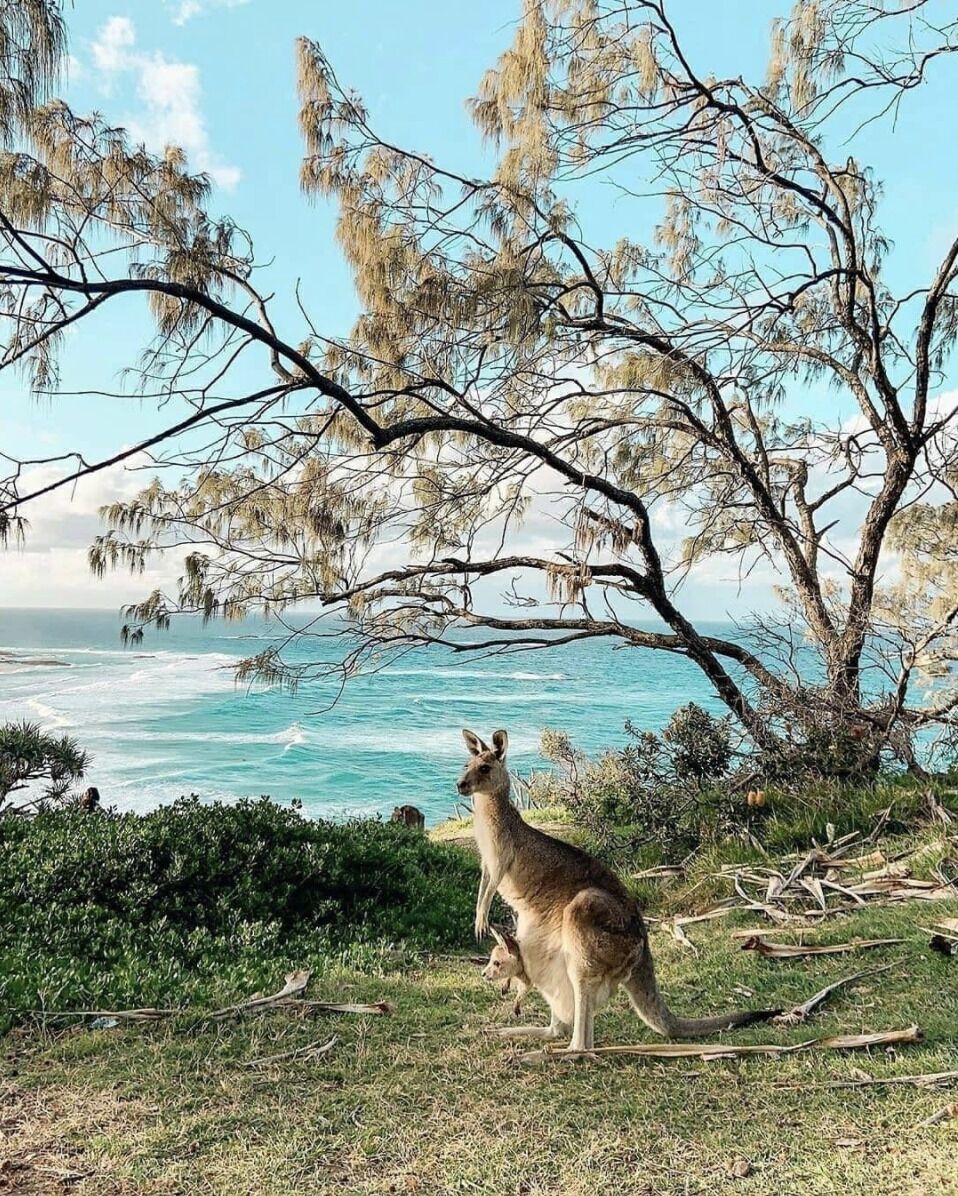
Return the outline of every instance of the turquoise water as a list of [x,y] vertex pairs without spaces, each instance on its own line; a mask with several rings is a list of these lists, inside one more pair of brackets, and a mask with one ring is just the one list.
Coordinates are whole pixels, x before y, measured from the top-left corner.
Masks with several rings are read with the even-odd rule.
[[536,745],[545,726],[566,730],[585,751],[622,743],[625,718],[651,730],[663,726],[675,708],[691,700],[722,712],[697,669],[682,659],[646,650],[617,650],[602,642],[570,644],[543,651],[482,658],[435,648],[413,653],[386,670],[351,681],[335,707],[323,711],[338,690],[329,684],[307,683],[294,696],[278,688],[237,688],[231,669],[238,661],[275,643],[281,629],[261,621],[233,624],[182,621],[133,649],[120,645],[118,618],[107,611],[0,610],[0,721],[24,718],[75,736],[94,758],[85,782],[97,785],[105,802],[121,809],[143,810],[194,791],[207,800],[266,794],[284,802],[298,797],[311,814],[330,816],[389,814],[395,804],[415,803],[433,823],[454,811],[456,778],[465,754],[459,730],[465,725],[484,735],[501,726],[510,730],[512,767],[523,774],[540,764]]

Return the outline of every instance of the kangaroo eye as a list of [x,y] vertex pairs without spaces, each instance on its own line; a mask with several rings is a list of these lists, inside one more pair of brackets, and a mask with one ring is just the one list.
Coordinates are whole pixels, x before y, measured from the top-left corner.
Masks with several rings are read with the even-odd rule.
[[483,774],[488,774],[491,770],[490,765],[484,764],[479,767],[479,772]]

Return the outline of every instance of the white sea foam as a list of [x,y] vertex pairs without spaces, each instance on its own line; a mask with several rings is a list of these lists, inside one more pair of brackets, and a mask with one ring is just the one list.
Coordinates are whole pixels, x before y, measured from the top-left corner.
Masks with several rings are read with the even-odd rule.
[[46,730],[70,729],[75,734],[82,732],[83,744],[96,758],[102,756],[102,745],[122,730],[123,724],[135,724],[137,719],[221,692],[234,691],[233,673],[227,666],[236,662],[225,654],[211,653],[199,656],[171,653],[149,658],[104,659],[66,673],[44,667],[13,677],[6,674],[6,685],[0,699],[0,722],[28,718],[38,722]]
[[35,649],[25,649],[21,647],[5,646],[0,646],[0,653],[8,653],[19,656],[32,656],[30,657],[69,655],[116,657],[120,657],[128,659],[145,656],[180,655],[172,651],[163,650],[147,653],[134,652],[128,649],[106,649],[85,647],[51,646],[45,646]]
[[[466,755],[459,728],[469,724],[488,739],[493,727],[510,727],[513,764],[523,770],[534,762],[541,724],[554,722],[567,727],[585,747],[594,746],[583,730],[596,703],[621,708],[626,713],[642,713],[643,698],[654,706],[662,690],[618,674],[615,685],[595,686],[598,696],[582,702],[586,683],[562,654],[544,660],[429,656],[397,662],[397,668],[359,679],[329,713],[317,713],[327,705],[328,688],[308,683],[292,698],[258,688],[251,698],[245,686],[236,687],[233,670],[243,652],[257,647],[236,642],[246,637],[238,627],[220,637],[210,632],[174,639],[155,651],[86,646],[90,642],[107,644],[99,624],[78,623],[74,647],[71,633],[51,628],[50,641],[67,645],[37,647],[27,637],[9,651],[16,657],[60,659],[74,667],[38,668],[13,676],[7,671],[0,691],[0,721],[29,718],[59,732],[76,736],[93,760],[83,784],[96,784],[108,804],[145,811],[183,794],[198,791],[204,800],[234,800],[245,794],[271,793],[278,800],[301,796],[308,810],[317,814],[389,810],[395,801],[410,800],[428,812],[452,808],[454,779]],[[398,757],[408,765],[398,775],[387,757]],[[620,726],[619,708],[610,720]],[[19,670],[24,660],[7,660]]]
[[75,725],[71,720],[61,712],[33,698],[27,698],[25,703],[35,714],[40,723],[41,729],[45,731],[67,728]]
[[284,750],[306,743],[311,737],[311,733],[295,721],[287,727],[275,732],[213,731],[199,731],[172,729],[165,731],[148,730],[137,728],[126,734],[121,733],[119,738],[132,741],[141,740],[156,743],[178,744],[183,743],[217,743],[244,746],[275,744],[284,746]]
[[569,680],[568,675],[563,673],[543,673],[518,671],[507,673],[490,670],[480,670],[452,667],[438,667],[436,668],[413,668],[407,669],[389,668],[376,675],[384,678],[399,677],[463,678],[472,679],[539,681],[553,680],[558,681]]
[[[347,749],[374,754],[387,753],[418,756],[426,758],[462,759],[465,753],[461,731],[454,726],[441,729],[426,728],[414,729],[404,728],[398,733],[391,732],[387,726],[366,730],[341,726],[330,726],[322,736],[322,742],[340,750]],[[513,752],[535,752],[537,745],[537,735],[529,733],[520,733],[509,736]]]
[[559,704],[582,702],[581,694],[574,692],[567,693],[527,692],[492,694],[478,692],[445,695],[438,697],[416,699],[416,704],[420,705],[448,707],[458,705],[473,705],[477,706],[488,705],[514,705]]
[[294,722],[291,726],[278,734],[275,741],[280,742],[284,744],[284,754],[292,748],[304,744],[307,739],[306,733],[299,723]]

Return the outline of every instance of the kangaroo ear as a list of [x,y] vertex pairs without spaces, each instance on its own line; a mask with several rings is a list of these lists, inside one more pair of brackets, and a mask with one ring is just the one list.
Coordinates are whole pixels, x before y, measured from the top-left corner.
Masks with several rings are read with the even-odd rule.
[[520,958],[520,952],[518,943],[515,937],[508,932],[504,932],[502,936],[502,945],[508,950],[509,954],[516,958]]
[[467,729],[463,729],[462,734],[467,747],[470,753],[475,756],[488,749],[484,742],[474,733]]
[[506,940],[504,937],[495,926],[490,926],[490,932],[497,945],[508,948]]
[[493,748],[498,759],[502,760],[505,758],[508,746],[508,733],[504,730],[497,730],[492,737]]

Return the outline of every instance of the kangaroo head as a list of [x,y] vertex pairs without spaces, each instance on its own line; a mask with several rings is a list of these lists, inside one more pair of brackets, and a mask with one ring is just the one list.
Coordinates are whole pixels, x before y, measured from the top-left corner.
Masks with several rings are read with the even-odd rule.
[[518,944],[515,938],[507,932],[501,933],[492,927],[492,933],[496,941],[488,961],[481,974],[485,980],[506,982],[514,978],[525,980],[525,971]]
[[510,788],[509,775],[505,763],[508,740],[507,731],[499,730],[492,735],[492,748],[488,747],[479,737],[469,730],[463,730],[463,737],[471,755],[456,785],[460,795],[467,796],[479,792],[507,796]]

